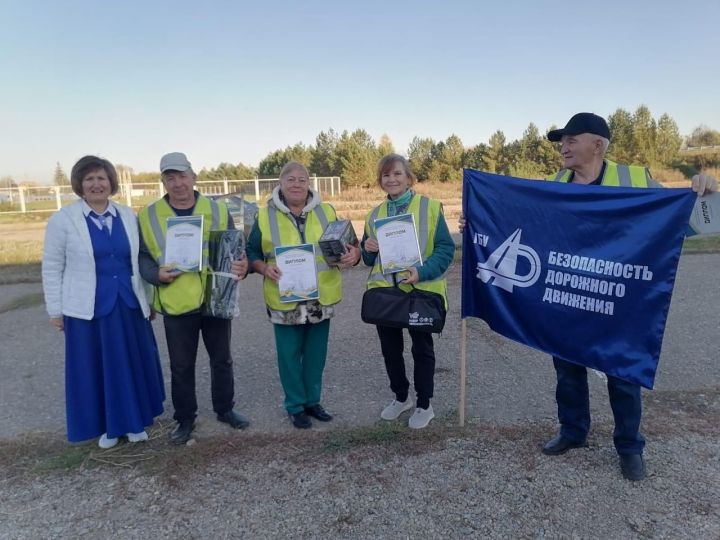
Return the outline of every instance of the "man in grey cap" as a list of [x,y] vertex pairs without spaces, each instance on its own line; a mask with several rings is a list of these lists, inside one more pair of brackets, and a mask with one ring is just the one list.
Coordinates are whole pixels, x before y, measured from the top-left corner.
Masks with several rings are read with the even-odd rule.
[[[197,409],[195,386],[195,366],[200,333],[210,358],[212,404],[218,420],[236,429],[244,429],[250,424],[246,419],[234,411],[234,383],[232,361],[230,350],[231,320],[202,315],[202,309],[208,267],[205,263],[200,273],[182,273],[163,265],[167,218],[179,216],[203,216],[203,259],[207,259],[207,248],[210,230],[222,230],[235,227],[232,218],[225,204],[207,198],[194,189],[196,175],[184,153],[174,152],[163,156],[160,162],[162,181],[167,193],[164,197],[142,209],[138,217],[141,231],[140,270],[142,277],[154,287],[153,309],[163,315],[171,372],[171,392],[177,425],[171,436],[173,443],[184,444],[191,438]],[[248,264],[245,256],[242,260],[233,262],[231,272],[241,279],[247,275]]]

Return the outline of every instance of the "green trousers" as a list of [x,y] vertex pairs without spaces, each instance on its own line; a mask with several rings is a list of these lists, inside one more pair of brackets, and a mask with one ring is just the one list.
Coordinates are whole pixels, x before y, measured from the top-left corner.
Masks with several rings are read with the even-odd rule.
[[285,395],[284,405],[289,414],[295,414],[303,411],[305,406],[312,406],[320,403],[323,373],[326,360],[330,321],[327,319],[319,323],[313,324],[287,325],[274,324],[274,330],[280,379]]

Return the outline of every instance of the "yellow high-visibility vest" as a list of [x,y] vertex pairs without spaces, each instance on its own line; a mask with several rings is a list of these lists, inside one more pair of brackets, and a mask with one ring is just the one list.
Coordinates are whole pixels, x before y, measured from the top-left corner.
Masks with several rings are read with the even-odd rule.
[[[649,171],[646,167],[636,166],[622,165],[606,159],[605,161],[606,165],[601,184],[608,186],[645,188],[650,187],[660,187],[651,177]],[[569,182],[572,176],[573,171],[567,169],[563,169],[554,175],[548,176],[545,180],[564,182]]]
[[[414,194],[408,206],[407,213],[414,214],[415,227],[421,254],[425,261],[432,255],[435,235],[439,218],[442,212],[442,207],[440,202],[420,195]],[[392,274],[383,274],[379,253],[367,281],[367,288],[384,287],[394,286]],[[438,279],[426,281],[421,281],[414,285],[415,288],[439,294],[443,297],[446,310],[448,306],[447,295],[447,283],[444,275]],[[375,220],[388,216],[388,208],[387,199],[368,214],[365,225],[365,232],[369,238],[376,239],[376,233],[374,224]],[[399,283],[398,287],[407,292],[411,291],[413,286]]]
[[[313,244],[315,248],[315,260],[318,279],[319,297],[320,304],[328,306],[338,303],[342,298],[342,280],[341,273],[337,267],[329,267],[323,257],[318,242],[328,224],[337,219],[334,208],[330,204],[321,203],[307,214],[304,233],[305,240],[303,241],[299,231],[293,222],[291,217],[272,206],[262,207],[258,213],[258,224],[262,239],[261,243],[265,262],[269,264],[275,262],[275,247],[289,246],[303,244]],[[291,311],[297,307],[298,302],[281,303],[278,282],[264,277],[263,286],[264,298],[267,305],[270,309],[278,311]]]
[[[203,305],[207,275],[209,236],[211,230],[226,230],[228,225],[228,211],[225,204],[200,195],[193,210],[193,215],[203,215],[203,230],[202,269],[200,273],[181,273],[171,283],[155,286],[152,305],[155,310],[170,315],[179,315],[197,310]],[[164,197],[142,209],[138,216],[141,234],[149,251],[159,266],[163,266],[167,225],[167,218],[177,216]]]

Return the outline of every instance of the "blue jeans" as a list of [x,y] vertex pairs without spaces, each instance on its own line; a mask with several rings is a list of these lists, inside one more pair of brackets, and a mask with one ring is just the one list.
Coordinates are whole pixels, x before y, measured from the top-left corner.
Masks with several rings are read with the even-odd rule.
[[[587,378],[587,369],[583,366],[578,365],[552,357],[557,377],[556,398],[558,409],[558,418],[561,426],[560,435],[575,442],[583,442],[587,437],[590,426],[589,392]],[[615,422],[614,443],[618,454],[642,454],[646,440],[639,431],[642,411],[640,386],[608,375],[607,382],[610,403]]]

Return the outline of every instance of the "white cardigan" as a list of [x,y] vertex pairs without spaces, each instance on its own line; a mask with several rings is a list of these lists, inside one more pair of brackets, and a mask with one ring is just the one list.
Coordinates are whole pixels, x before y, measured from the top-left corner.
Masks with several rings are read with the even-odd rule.
[[[64,315],[90,321],[94,316],[96,281],[96,274],[92,243],[81,200],[60,209],[50,218],[46,228],[42,266],[42,279],[47,312],[52,319]],[[150,313],[138,265],[139,240],[137,218],[131,208],[109,201],[121,219],[130,243],[132,271],[131,284],[146,319]]]

